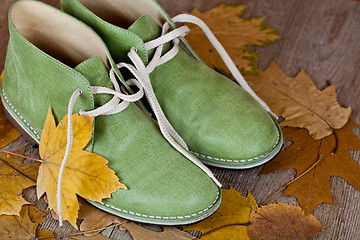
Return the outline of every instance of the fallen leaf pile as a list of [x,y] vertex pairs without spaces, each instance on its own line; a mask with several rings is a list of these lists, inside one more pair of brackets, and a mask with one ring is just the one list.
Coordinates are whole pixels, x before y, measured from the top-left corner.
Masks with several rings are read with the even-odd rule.
[[[0,109],[0,239],[54,239],[58,237],[66,237],[70,239],[110,239],[100,234],[104,229],[111,228],[121,231],[128,231],[134,240],[145,240],[234,239],[239,240],[246,239],[310,239],[321,231],[321,224],[311,213],[320,202],[332,203],[332,199],[329,178],[333,176],[340,176],[350,183],[355,189],[360,190],[360,166],[349,156],[349,149],[360,150],[360,139],[351,130],[360,127],[350,119],[351,107],[343,108],[336,102],[335,85],[330,86],[319,91],[303,69],[296,77],[289,77],[272,61],[265,71],[258,71],[255,61],[261,57],[248,49],[246,45],[264,46],[280,38],[275,29],[265,26],[265,18],[255,18],[245,19],[240,17],[246,7],[221,5],[202,14],[196,8],[190,13],[203,19],[227,50],[253,89],[270,107],[279,116],[285,118],[280,124],[283,128],[284,139],[292,141],[292,145],[283,151],[263,168],[261,175],[291,168],[296,169],[296,176],[280,190],[285,189],[283,194],[296,196],[300,207],[281,203],[275,203],[259,206],[249,191],[247,197],[243,197],[234,189],[222,190],[223,198],[219,209],[210,217],[193,225],[184,226],[182,230],[172,227],[163,227],[163,231],[153,231],[141,225],[104,212],[91,205],[81,197],[95,201],[108,197],[118,189],[127,187],[120,183],[113,170],[107,168],[107,160],[95,154],[83,150],[91,139],[93,130],[93,118],[73,114],[74,144],[64,171],[62,185],[62,202],[63,216],[74,228],[70,234],[58,235],[51,231],[42,228],[46,221],[56,221],[58,212],[56,201],[57,184],[60,167],[66,146],[67,115],[56,125],[50,108],[43,130],[39,148],[40,159],[25,160],[25,147],[13,152],[7,152],[1,149],[19,137],[19,133],[6,118],[4,111]],[[191,32],[186,38],[198,54],[211,67],[225,74],[229,75],[223,62],[200,29],[190,26]],[[37,199],[46,196],[50,213],[45,218],[45,213],[34,207],[22,194],[36,185]],[[186,231],[196,231],[202,236],[195,238]]]
[[277,114],[285,118],[280,124],[287,127],[283,129],[284,139],[292,141],[292,145],[267,164],[260,174],[265,174],[294,167],[297,173],[295,180],[286,185],[285,194],[295,196],[305,212],[311,213],[320,202],[332,203],[331,191],[329,183],[330,176],[339,176],[343,178],[360,191],[360,167],[349,155],[349,150],[360,150],[360,139],[351,130],[359,126],[349,119],[351,108],[342,108],[336,101],[335,88],[334,84],[321,91],[319,91],[306,73],[302,69],[296,77],[292,78],[283,73],[273,61],[265,71],[260,72],[258,76],[247,76],[248,81],[256,93],[269,104],[270,108]]
[[197,230],[202,232],[202,240],[215,240],[219,239],[236,240],[247,240],[252,239],[256,240],[267,239],[310,239],[320,231],[321,225],[319,221],[312,215],[306,215],[300,207],[282,203],[276,204],[270,204],[265,206],[259,207],[251,194],[246,197],[241,196],[235,189],[231,188],[228,190],[222,190],[223,196],[223,201],[217,211],[210,217],[198,223],[187,226],[183,226],[184,230]]
[[19,216],[11,215],[7,216],[5,215],[0,217],[0,239],[29,239],[33,238],[38,237],[38,233],[37,228],[38,225],[45,220],[45,214],[31,205],[23,205],[21,210]]

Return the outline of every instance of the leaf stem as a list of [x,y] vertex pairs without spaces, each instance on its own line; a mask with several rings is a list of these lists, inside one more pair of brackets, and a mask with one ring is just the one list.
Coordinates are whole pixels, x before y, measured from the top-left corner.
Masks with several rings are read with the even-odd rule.
[[117,226],[123,225],[124,224],[128,222],[126,219],[125,221],[112,225],[105,227],[97,229],[86,231],[84,231],[73,233],[58,235],[56,235],[44,237],[37,237],[36,239],[38,240],[54,238],[61,237],[66,237],[77,236],[89,233],[100,231]]
[[11,155],[15,155],[16,156],[21,157],[35,161],[43,163],[43,161],[38,159],[33,158],[19,154],[18,154],[8,151],[0,149],[0,152],[6,153]]
[[212,233],[227,227],[236,226],[248,226],[252,223],[249,222],[247,223],[238,223],[230,224],[222,226],[219,227],[209,231],[205,233],[200,236],[193,239],[193,240],[197,240],[203,237],[204,236],[208,235]]
[[335,138],[335,145],[331,153],[332,155],[336,153],[338,146],[338,139],[335,128],[333,131],[333,134]]

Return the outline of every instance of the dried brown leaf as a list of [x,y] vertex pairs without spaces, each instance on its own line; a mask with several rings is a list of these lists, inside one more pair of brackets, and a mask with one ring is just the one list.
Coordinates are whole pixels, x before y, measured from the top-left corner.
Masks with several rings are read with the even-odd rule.
[[195,238],[189,234],[178,229],[173,227],[164,227],[164,231],[160,232],[155,232],[148,229],[144,228],[139,225],[132,222],[129,222],[122,225],[121,224],[121,228],[128,230],[134,240],[151,240],[155,239],[160,240],[189,240]]
[[[244,19],[240,17],[245,9],[245,6],[227,6],[223,4],[204,13],[199,12],[198,9],[194,9],[191,14],[201,18],[209,27],[227,51],[234,61],[235,64],[242,73],[253,74],[257,72],[256,61],[261,57],[246,47],[246,45],[253,45],[262,46],[267,45],[280,38],[280,37],[273,28],[267,27],[265,24],[265,18],[252,18]],[[199,55],[206,63],[209,66],[227,74],[229,74],[227,68],[218,54],[206,37],[202,30],[193,25],[189,25],[191,32],[186,38],[190,44]]]
[[293,141],[293,144],[287,149],[281,153],[264,167],[261,174],[266,174],[277,171],[292,168],[296,169],[298,177],[314,165],[321,156],[321,160],[309,171],[303,176],[289,185],[285,190],[284,194],[295,196],[299,203],[306,213],[311,213],[320,202],[332,203],[331,189],[329,183],[330,176],[340,176],[352,185],[355,189],[360,190],[360,165],[355,162],[348,153],[349,149],[360,150],[360,139],[351,130],[360,127],[350,119],[349,121],[341,130],[335,130],[333,134],[325,138],[319,140],[315,140],[309,136],[306,130],[297,128],[292,128],[288,127],[283,129],[284,139]]
[[[90,231],[96,229],[100,229],[109,226],[113,224],[120,224],[128,221],[121,218],[111,214],[109,214],[97,208],[96,208],[84,200],[79,198],[80,208],[78,215],[78,218],[83,220],[80,225],[79,229],[85,232]],[[93,236],[99,233],[101,230],[94,232],[84,233],[85,236]]]
[[316,235],[321,229],[321,224],[312,214],[306,215],[300,207],[286,204],[284,203],[278,203],[276,204],[269,204],[256,209],[252,212],[250,218],[251,224],[248,228],[248,234],[251,240],[276,240],[280,239],[285,240],[303,240],[310,239]]
[[258,76],[247,76],[247,80],[255,92],[269,105],[273,112],[279,116],[283,116],[285,120],[279,124],[283,126],[306,128],[314,139],[320,139],[333,133],[333,130],[342,128],[347,122],[351,112],[351,108],[342,108],[336,101],[335,85],[332,85],[321,91],[317,89],[309,76],[303,70],[294,78],[288,76],[278,67],[276,63],[272,62],[265,71],[261,71]]
[[40,224],[46,220],[46,213],[38,209],[34,206],[33,205],[29,205],[28,209],[28,213],[29,217],[33,223],[37,223]]

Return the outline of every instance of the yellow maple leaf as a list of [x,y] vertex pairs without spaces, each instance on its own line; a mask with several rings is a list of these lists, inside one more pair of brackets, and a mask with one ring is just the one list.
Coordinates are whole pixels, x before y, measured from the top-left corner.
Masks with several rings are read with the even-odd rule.
[[[120,188],[126,188],[125,185],[121,184],[113,171],[107,167],[107,160],[101,156],[83,150],[92,137],[93,127],[93,118],[82,116],[76,114],[72,116],[73,122],[73,145],[63,173],[62,188],[62,201],[63,217],[76,227],[76,219],[78,214],[79,206],[78,200],[76,194],[88,199],[95,201],[100,201],[104,198],[109,198],[113,192]],[[56,201],[56,194],[59,171],[66,148],[67,136],[67,115],[56,127],[53,115],[49,109],[39,145],[39,152],[43,162],[39,169],[39,174],[37,180],[37,194],[39,198],[46,192],[50,210],[53,208],[58,215],[58,211]]]
[[247,76],[247,81],[252,88],[270,107],[274,113],[286,119],[279,124],[282,126],[299,127],[308,129],[310,135],[315,139],[320,139],[329,135],[336,129],[342,128],[347,122],[351,112],[351,107],[343,108],[336,102],[335,85],[332,85],[321,91],[317,89],[309,76],[303,70],[294,78],[288,76],[278,67],[276,63],[272,62],[265,71],[261,71],[258,76]]
[[248,228],[248,234],[251,240],[275,240],[279,239],[286,240],[294,240],[298,239],[304,240],[308,239],[309,240],[317,234],[321,229],[321,223],[312,214],[306,215],[300,207],[283,203],[276,203],[263,206],[254,210],[251,214],[250,218],[251,224]]
[[[6,117],[5,113],[2,106],[0,108],[0,148],[1,148],[7,145],[18,138],[20,135],[20,134],[10,122]],[[4,72],[2,72],[2,74],[0,76],[0,85],[1,85],[3,77]]]
[[319,140],[315,140],[310,137],[305,129],[294,128],[288,127],[283,129],[284,139],[293,141],[292,145],[280,154],[265,166],[260,174],[266,174],[281,170],[292,168],[296,169],[297,173],[296,177],[303,175],[295,181],[294,181],[285,189],[284,194],[295,196],[299,203],[306,213],[311,213],[320,202],[332,203],[331,191],[329,182],[330,176],[340,176],[352,185],[355,189],[360,190],[360,165],[355,162],[348,153],[349,149],[360,150],[360,139],[352,132],[352,128],[360,127],[351,120],[350,120],[341,130],[335,130],[334,134]]
[[[245,19],[238,17],[242,14],[246,7],[241,5],[239,6],[227,6],[223,4],[206,12],[202,13],[197,9],[195,9],[190,13],[200,18],[205,22],[227,51],[237,67],[242,73],[253,74],[257,72],[256,61],[261,57],[246,47],[246,45],[250,45],[265,46],[280,38],[280,37],[273,28],[267,27],[265,24],[265,18],[251,18]],[[192,25],[189,25],[191,31],[186,38],[192,47],[206,63],[209,66],[227,75],[230,74],[222,60],[215,49],[208,40],[202,31],[202,30]]]
[[[38,170],[40,163],[31,163],[23,164],[24,158],[0,152],[0,214],[13,215],[18,215],[23,205],[28,203],[21,195],[23,189],[36,185],[36,179]],[[25,148],[20,150],[14,153],[20,154],[24,154]]]
[[[192,224],[193,225],[183,226],[184,230],[197,230],[202,232],[204,236],[200,239],[209,240],[215,239],[240,240],[248,240],[247,229],[245,225],[249,223],[250,214],[253,209],[258,207],[255,200],[249,192],[247,197],[241,196],[235,189],[231,188],[229,190],[223,189],[222,192],[223,195],[222,202],[219,208],[213,215],[206,219],[198,223]],[[213,230],[218,229],[217,232]]]

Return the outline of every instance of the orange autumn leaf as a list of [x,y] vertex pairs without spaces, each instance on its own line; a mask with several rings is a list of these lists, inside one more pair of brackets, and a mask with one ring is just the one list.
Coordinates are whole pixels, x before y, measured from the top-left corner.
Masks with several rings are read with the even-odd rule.
[[[77,194],[87,199],[95,201],[100,201],[104,198],[109,198],[113,192],[120,188],[127,188],[120,183],[113,170],[109,169],[106,165],[108,161],[104,158],[98,155],[83,150],[92,137],[93,127],[93,118],[82,116],[76,114],[72,116],[73,122],[73,129],[74,135],[72,148],[64,170],[62,184],[62,200],[63,218],[68,221],[76,228],[76,219],[78,215],[79,206]],[[39,198],[46,192],[50,210],[53,208],[58,215],[58,211],[56,201],[56,195],[58,178],[59,172],[63,157],[65,153],[67,138],[67,115],[56,127],[54,117],[49,109],[40,141],[39,150],[40,155],[43,161],[39,169],[39,174],[37,180],[37,194]]]
[[[0,148],[1,148],[7,145],[18,138],[20,135],[20,134],[10,122],[6,117],[3,107],[1,105],[0,110]],[[3,77],[4,72],[2,72],[2,74],[0,76],[0,85],[1,85]]]
[[311,240],[321,229],[321,223],[312,214],[306,215],[300,207],[286,204],[284,203],[278,203],[276,204],[269,204],[256,209],[251,213],[250,220],[251,224],[248,228],[248,234],[251,240],[276,240],[280,239],[285,240]]
[[279,116],[283,116],[285,120],[279,124],[283,126],[306,128],[314,139],[320,139],[333,133],[333,130],[342,128],[347,122],[351,112],[351,107],[343,108],[336,102],[335,85],[332,85],[321,91],[319,91],[309,76],[303,70],[294,78],[288,76],[280,69],[276,63],[271,62],[266,70],[260,72],[258,76],[247,76],[247,80],[252,88],[270,107],[273,112]]
[[360,139],[352,132],[352,128],[360,127],[350,119],[349,121],[341,130],[335,130],[333,134],[325,138],[319,140],[315,140],[309,136],[306,130],[302,129],[288,127],[283,129],[284,139],[293,141],[293,144],[287,149],[281,153],[264,167],[261,174],[266,174],[285,169],[294,168],[297,172],[296,177],[307,171],[307,173],[292,183],[285,189],[284,194],[295,196],[299,203],[306,213],[311,213],[319,203],[323,202],[332,204],[332,198],[329,180],[330,176],[340,176],[352,185],[355,189],[360,190],[360,166],[351,157],[348,151],[352,149],[356,150],[360,150]]
[[30,239],[34,239],[36,236],[36,231],[37,227],[41,222],[38,220],[44,220],[44,213],[31,205],[24,205],[20,212],[20,216],[16,216],[0,215],[0,239],[12,239],[17,240]]
[[[10,155],[7,153],[0,152],[0,214],[13,215],[19,215],[21,209],[23,205],[28,203],[22,196],[22,190],[29,187],[36,185],[37,174],[40,163],[37,162],[33,163],[23,163],[24,158],[12,155]],[[24,154],[25,148],[14,152],[18,154]]]
[[[227,51],[237,67],[242,73],[253,74],[257,72],[256,61],[261,57],[246,47],[246,45],[250,45],[265,46],[280,38],[280,37],[273,28],[267,27],[265,24],[265,18],[252,18],[244,19],[239,17],[244,11],[246,7],[244,6],[227,6],[223,4],[206,12],[202,13],[197,9],[194,9],[190,14],[197,16],[205,22]],[[193,25],[189,25],[191,31],[186,38],[193,48],[206,63],[209,66],[216,69],[221,72],[228,74],[230,73],[215,49],[208,40],[202,30]]]
[[187,231],[190,230],[194,230],[201,231],[204,236],[200,239],[207,240],[227,239],[230,240],[245,240],[249,239],[247,232],[247,228],[246,224],[249,224],[250,214],[252,210],[258,207],[255,200],[249,192],[247,197],[241,196],[235,189],[231,188],[229,190],[223,189],[222,192],[223,195],[222,202],[219,208],[213,215],[206,219],[200,222],[190,225],[182,227]]

